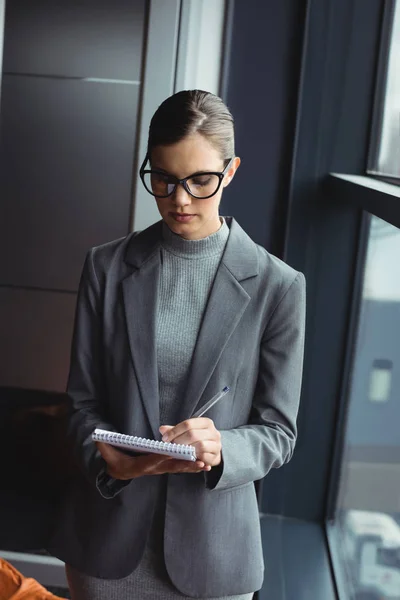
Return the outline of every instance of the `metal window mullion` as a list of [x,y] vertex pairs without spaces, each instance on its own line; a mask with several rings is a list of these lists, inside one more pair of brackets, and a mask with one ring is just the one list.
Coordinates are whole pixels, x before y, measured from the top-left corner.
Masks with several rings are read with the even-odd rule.
[[138,138],[133,169],[133,179],[132,190],[133,200],[132,215],[129,230],[141,230],[160,219],[155,201],[141,185],[138,167],[146,154],[147,146],[148,129],[152,115],[163,100],[172,94],[174,90],[181,4],[181,0],[148,0],[148,16],[145,48],[144,52],[141,97],[137,131]]
[[5,17],[5,0],[0,0],[0,70],[0,109],[1,107],[1,88],[3,68],[3,57],[4,39]]

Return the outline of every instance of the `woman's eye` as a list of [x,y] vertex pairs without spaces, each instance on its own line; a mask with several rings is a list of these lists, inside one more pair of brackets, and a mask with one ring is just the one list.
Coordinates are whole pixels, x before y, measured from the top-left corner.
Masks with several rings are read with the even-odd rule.
[[202,177],[195,177],[191,179],[191,183],[196,186],[201,187],[207,186],[210,182],[211,181],[211,177],[209,176],[204,176]]

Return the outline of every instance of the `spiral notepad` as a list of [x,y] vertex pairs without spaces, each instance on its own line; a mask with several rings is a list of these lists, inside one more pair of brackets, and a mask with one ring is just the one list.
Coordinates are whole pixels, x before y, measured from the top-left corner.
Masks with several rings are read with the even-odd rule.
[[195,448],[189,445],[177,444],[152,440],[135,436],[112,432],[105,430],[96,428],[92,435],[92,440],[97,441],[104,442],[113,446],[122,448],[126,450],[131,450],[136,452],[153,453],[167,455],[181,460],[196,461],[196,455]]

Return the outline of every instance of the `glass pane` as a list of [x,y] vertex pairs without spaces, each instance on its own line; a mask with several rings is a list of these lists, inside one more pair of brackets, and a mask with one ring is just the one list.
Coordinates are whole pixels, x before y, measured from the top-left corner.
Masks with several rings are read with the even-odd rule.
[[338,510],[338,528],[341,541],[341,559],[351,600],[400,600],[400,265],[400,229],[372,216],[364,277],[361,305],[350,392]]
[[400,70],[399,66],[400,62],[400,2],[397,0],[395,6],[393,25],[390,46],[389,58],[387,68],[386,88],[384,93],[383,114],[379,115],[379,119],[381,123],[381,128],[379,144],[376,153],[370,166],[373,173],[382,174],[389,176],[400,177]]

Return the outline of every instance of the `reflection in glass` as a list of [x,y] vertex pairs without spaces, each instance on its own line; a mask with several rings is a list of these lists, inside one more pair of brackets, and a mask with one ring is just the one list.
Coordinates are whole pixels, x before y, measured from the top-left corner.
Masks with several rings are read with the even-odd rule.
[[343,462],[337,515],[341,540],[341,558],[350,600],[400,600],[400,265],[400,230],[377,218],[372,216],[366,261],[355,352],[351,382]]
[[380,134],[379,147],[371,165],[371,171],[389,176],[400,177],[400,71],[399,67],[400,59],[400,1],[396,0],[394,13],[389,56],[387,67],[387,75],[383,106],[383,114],[379,115],[381,119],[381,130]]
[[386,402],[389,398],[391,389],[392,367],[392,362],[388,360],[384,360],[375,360],[371,371],[370,380],[369,399],[373,402]]

